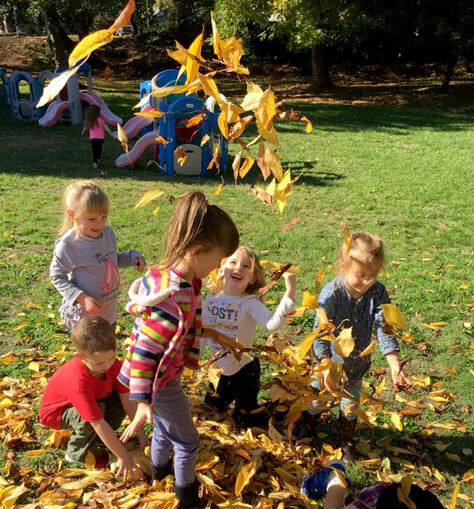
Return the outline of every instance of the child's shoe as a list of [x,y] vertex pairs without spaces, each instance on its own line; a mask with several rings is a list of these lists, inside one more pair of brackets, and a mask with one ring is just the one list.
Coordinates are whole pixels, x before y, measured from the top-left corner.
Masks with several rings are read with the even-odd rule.
[[265,410],[265,406],[261,406],[251,412],[240,411],[234,412],[232,416],[236,423],[243,428],[259,427],[260,428],[268,428],[269,416]]
[[217,394],[215,395],[211,394],[210,392],[206,392],[204,399],[204,402],[210,407],[214,410],[218,412],[225,412],[228,408],[223,399],[218,396]]
[[332,460],[327,463],[323,469],[310,474],[304,477],[301,492],[310,498],[310,499],[317,500],[321,498],[326,494],[329,480],[330,480],[330,476],[334,469],[338,469],[343,474],[348,487],[350,490],[352,487],[352,483],[346,472],[344,465],[338,460]]
[[179,501],[178,509],[197,509],[203,506],[202,502],[198,495],[200,483],[197,479],[192,484],[187,486],[181,487],[175,485],[175,491],[176,497]]
[[151,477],[152,481],[160,481],[164,479],[169,475],[173,475],[173,465],[171,457],[165,466],[157,466],[153,465],[152,468],[151,473]]

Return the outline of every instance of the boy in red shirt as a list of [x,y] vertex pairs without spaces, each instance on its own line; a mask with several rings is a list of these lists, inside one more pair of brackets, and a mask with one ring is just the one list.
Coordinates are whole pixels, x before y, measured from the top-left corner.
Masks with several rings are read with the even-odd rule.
[[[100,440],[118,459],[116,476],[123,475],[125,479],[129,475],[133,479],[138,468],[134,463],[131,456],[114,432],[121,424],[126,413],[132,421],[136,410],[136,402],[129,400],[129,390],[116,379],[121,367],[121,361],[116,358],[116,338],[112,327],[107,320],[98,316],[88,316],[76,323],[72,330],[71,337],[77,353],[75,357],[59,368],[50,379],[44,393],[39,416],[42,424],[53,429],[71,429],[72,433],[67,448],[65,459],[69,461],[83,462],[89,450],[98,458],[97,452],[100,447]],[[142,449],[148,443],[143,426],[136,432]]]

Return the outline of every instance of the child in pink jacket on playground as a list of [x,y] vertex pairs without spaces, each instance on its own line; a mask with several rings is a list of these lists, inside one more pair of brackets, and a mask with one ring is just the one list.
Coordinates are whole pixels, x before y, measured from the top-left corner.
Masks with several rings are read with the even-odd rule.
[[99,168],[105,134],[104,129],[108,132],[111,137],[114,137],[110,129],[104,120],[100,115],[101,111],[98,105],[90,105],[85,115],[84,127],[81,134],[85,134],[88,130],[91,145],[93,164],[93,169],[97,169]]

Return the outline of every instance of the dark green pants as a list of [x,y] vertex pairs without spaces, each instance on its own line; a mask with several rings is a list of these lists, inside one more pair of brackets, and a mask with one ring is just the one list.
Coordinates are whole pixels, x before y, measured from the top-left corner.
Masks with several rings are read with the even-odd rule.
[[[79,462],[84,462],[88,449],[93,453],[99,448],[102,443],[90,423],[83,420],[77,411],[74,407],[68,407],[63,412],[61,422],[61,429],[70,429],[72,433],[67,447],[66,454],[70,459]],[[102,400],[97,401],[105,421],[115,430],[119,428],[125,416],[125,412],[122,406],[118,393],[114,391],[109,397]]]

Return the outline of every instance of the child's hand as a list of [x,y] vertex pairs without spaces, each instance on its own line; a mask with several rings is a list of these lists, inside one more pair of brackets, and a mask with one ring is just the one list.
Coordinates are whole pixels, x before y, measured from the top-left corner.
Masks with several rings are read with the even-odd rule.
[[411,382],[404,372],[402,363],[401,363],[397,352],[393,352],[386,355],[386,358],[391,370],[391,374],[394,386],[394,391],[397,392],[403,390],[412,386]]
[[397,368],[392,368],[391,373],[395,392],[396,392],[412,387],[412,383],[406,375],[403,369]]
[[286,288],[286,292],[287,296],[293,299],[295,295],[296,283],[295,285],[296,279],[296,275],[288,272],[287,270],[283,275],[285,282]]
[[137,408],[133,421],[129,424],[120,438],[121,442],[127,442],[139,429],[143,427],[144,421],[150,424],[152,423],[153,415],[151,407],[148,403],[144,402],[139,402]]
[[90,296],[84,293],[82,293],[77,299],[77,301],[84,309],[89,315],[94,315],[100,313],[102,306],[97,300]]
[[118,458],[117,465],[116,469],[114,473],[117,478],[123,476],[124,481],[130,480],[134,481],[136,476],[139,477],[141,470],[134,462],[131,456],[127,452],[126,456]]
[[143,257],[139,256],[141,257],[134,257],[132,258],[132,262],[136,268],[137,271],[139,272],[143,272],[146,266],[146,263]]

